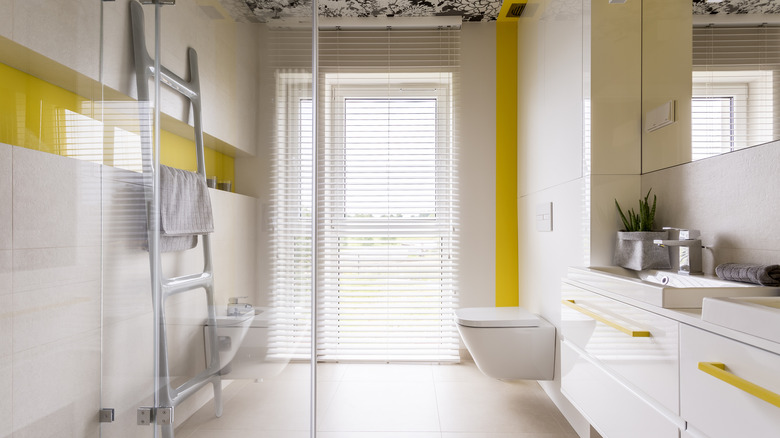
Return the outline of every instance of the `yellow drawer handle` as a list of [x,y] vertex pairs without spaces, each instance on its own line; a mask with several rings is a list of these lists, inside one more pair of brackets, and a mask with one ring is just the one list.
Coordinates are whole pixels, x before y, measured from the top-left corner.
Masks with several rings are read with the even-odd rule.
[[780,395],[773,392],[756,384],[739,377],[725,370],[726,366],[722,363],[712,362],[698,362],[698,369],[743,391],[775,406],[780,407]]
[[567,300],[563,299],[562,303],[567,306],[613,328],[632,337],[650,337],[651,335],[650,331],[640,330],[633,330],[609,320],[587,309],[576,304],[574,300]]

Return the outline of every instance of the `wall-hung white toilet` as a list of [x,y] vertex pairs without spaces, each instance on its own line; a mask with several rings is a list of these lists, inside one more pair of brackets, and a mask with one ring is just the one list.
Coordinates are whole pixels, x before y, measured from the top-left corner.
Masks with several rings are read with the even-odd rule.
[[543,318],[520,307],[481,307],[477,308],[463,308],[455,310],[455,319],[460,336],[479,369],[488,376],[498,379],[552,380],[554,375],[555,341],[555,327]]
[[[253,308],[249,305],[250,312],[242,312],[229,316],[222,313],[217,315],[217,340],[222,368],[220,373],[227,379],[243,379],[260,380],[278,375],[286,366],[289,362],[289,356],[283,356],[269,354],[269,343],[273,312],[266,308]],[[206,343],[206,357],[209,358],[210,350],[208,343]],[[208,324],[203,331],[208,330]]]

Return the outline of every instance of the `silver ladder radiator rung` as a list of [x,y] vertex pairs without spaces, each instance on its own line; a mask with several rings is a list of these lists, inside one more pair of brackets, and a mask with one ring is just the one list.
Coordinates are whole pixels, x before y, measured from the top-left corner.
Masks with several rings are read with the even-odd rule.
[[179,386],[171,390],[172,395],[171,396],[172,405],[176,406],[209,383],[213,383],[212,380],[216,378],[221,380],[218,374],[219,369],[215,368],[207,368],[206,370],[191,378]]
[[162,280],[162,284],[163,290],[167,296],[200,288],[207,288],[213,286],[213,275],[209,272],[204,272],[202,273],[194,274]]

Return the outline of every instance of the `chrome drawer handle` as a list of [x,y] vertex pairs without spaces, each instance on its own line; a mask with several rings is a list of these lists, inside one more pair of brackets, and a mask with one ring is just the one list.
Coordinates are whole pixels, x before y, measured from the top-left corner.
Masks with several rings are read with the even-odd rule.
[[726,366],[722,363],[712,362],[698,362],[698,369],[720,380],[760,399],[777,407],[780,407],[780,395],[749,381],[735,375],[725,370]]
[[567,306],[613,328],[632,337],[651,337],[651,332],[644,330],[633,330],[617,323],[609,320],[598,314],[576,304],[575,300],[567,300],[563,299],[562,303]]

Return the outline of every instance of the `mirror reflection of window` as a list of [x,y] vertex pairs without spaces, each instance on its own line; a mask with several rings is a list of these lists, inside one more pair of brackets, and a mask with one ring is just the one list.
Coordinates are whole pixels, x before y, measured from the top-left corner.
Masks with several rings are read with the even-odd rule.
[[692,152],[694,160],[700,159],[743,148],[768,142],[780,137],[780,114],[774,111],[780,97],[780,75],[776,74],[780,69],[780,28],[774,27],[707,27],[693,29]]

